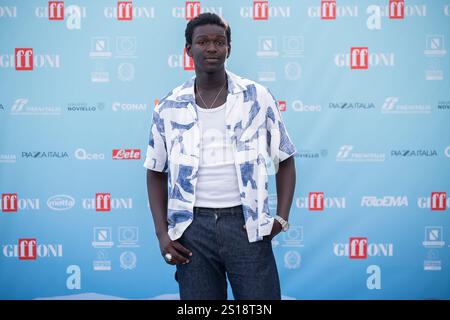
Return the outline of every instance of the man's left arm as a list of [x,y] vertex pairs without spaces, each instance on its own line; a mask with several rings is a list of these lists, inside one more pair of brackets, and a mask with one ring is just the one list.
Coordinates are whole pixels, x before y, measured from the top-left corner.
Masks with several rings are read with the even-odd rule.
[[[276,174],[277,204],[277,209],[276,214],[288,222],[290,208],[291,208],[296,181],[295,158],[297,150],[291,139],[283,122],[276,100],[269,90],[269,98],[266,116],[266,122],[268,133],[268,150],[273,163]],[[273,237],[281,231],[281,225],[276,219],[270,236]]]

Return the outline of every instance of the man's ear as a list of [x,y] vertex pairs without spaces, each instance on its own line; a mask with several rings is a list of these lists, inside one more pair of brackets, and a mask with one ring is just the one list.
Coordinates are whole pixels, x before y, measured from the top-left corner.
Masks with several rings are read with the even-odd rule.
[[190,44],[186,43],[185,46],[186,52],[190,58],[191,56],[192,58],[192,51],[191,53],[192,44]]
[[228,45],[228,49],[227,58],[228,59],[231,53],[231,45]]

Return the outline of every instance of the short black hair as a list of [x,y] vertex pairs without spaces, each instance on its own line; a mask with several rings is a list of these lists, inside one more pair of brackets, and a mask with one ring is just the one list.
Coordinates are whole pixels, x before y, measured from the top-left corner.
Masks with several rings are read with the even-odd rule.
[[187,44],[192,44],[192,38],[195,27],[203,25],[211,24],[220,26],[224,28],[226,33],[227,41],[228,46],[230,46],[231,40],[231,31],[230,27],[227,22],[215,13],[206,12],[200,14],[188,22],[185,31],[185,38]]

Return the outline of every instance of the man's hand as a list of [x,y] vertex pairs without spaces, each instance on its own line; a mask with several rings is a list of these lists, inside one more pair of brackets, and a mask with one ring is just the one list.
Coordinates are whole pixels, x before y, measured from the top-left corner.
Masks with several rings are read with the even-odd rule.
[[189,263],[188,257],[192,256],[192,252],[183,246],[177,241],[172,241],[169,237],[167,233],[165,233],[159,238],[159,242],[161,253],[163,257],[169,252],[172,256],[171,261],[164,260],[168,263],[172,265]]
[[270,240],[271,240],[282,231],[282,225],[276,220],[274,220],[273,226],[271,232],[269,236],[268,236]]

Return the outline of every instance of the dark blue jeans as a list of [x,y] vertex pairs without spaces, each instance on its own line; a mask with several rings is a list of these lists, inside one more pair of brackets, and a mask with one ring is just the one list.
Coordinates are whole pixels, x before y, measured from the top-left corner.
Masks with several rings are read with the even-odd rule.
[[242,205],[228,208],[206,208],[194,207],[194,220],[178,241],[184,246],[193,252],[188,264],[177,265],[176,278],[179,284],[181,300],[211,299],[227,300],[227,275],[235,300],[253,300],[257,299],[272,300],[277,300],[281,299],[278,272],[269,237],[265,236],[263,240],[251,243],[248,241],[243,214]]

